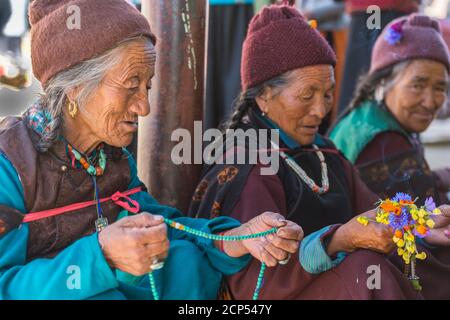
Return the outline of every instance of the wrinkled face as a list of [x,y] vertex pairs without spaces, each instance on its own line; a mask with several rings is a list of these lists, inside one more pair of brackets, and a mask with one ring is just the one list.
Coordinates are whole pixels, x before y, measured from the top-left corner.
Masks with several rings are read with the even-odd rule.
[[331,109],[333,102],[333,93],[335,84],[333,67],[329,65],[317,65],[297,69],[291,72],[287,85],[283,88],[278,93],[271,89],[267,89],[262,96],[258,97],[256,100],[261,110],[284,131],[302,145],[307,145],[312,144],[322,121]]
[[418,133],[425,131],[431,123],[446,100],[448,84],[448,74],[445,66],[441,63],[430,60],[420,59],[411,62],[399,76],[398,80],[390,90],[386,93],[385,102],[388,108],[403,127],[409,132]]
[[150,108],[148,98],[149,91],[151,87],[151,80],[154,74],[155,52],[153,46],[149,46],[145,40],[139,40],[129,44],[123,51],[123,54],[119,62],[114,68],[107,72],[100,85],[93,93],[88,100],[80,115],[74,120],[84,122],[78,125],[79,129],[88,126],[91,134],[95,135],[97,139],[115,147],[121,147],[129,145],[132,141],[134,133],[137,131],[138,125],[137,121],[139,116],[143,117],[150,113]]

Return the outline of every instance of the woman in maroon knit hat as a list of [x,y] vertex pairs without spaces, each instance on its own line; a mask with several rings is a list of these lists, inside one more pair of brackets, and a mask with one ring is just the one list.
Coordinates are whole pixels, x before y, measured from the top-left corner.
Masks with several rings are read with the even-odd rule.
[[[263,164],[214,164],[207,168],[192,201],[189,215],[201,217],[231,216],[243,222],[250,220],[258,213],[270,210],[281,213],[286,217],[302,226],[306,236],[301,243],[299,254],[268,270],[265,275],[265,284],[260,294],[262,299],[410,299],[450,297],[450,288],[440,286],[442,281],[450,277],[450,262],[442,264],[430,256],[428,265],[419,265],[424,290],[421,294],[415,291],[403,272],[396,253],[389,260],[387,255],[394,249],[392,229],[373,222],[364,227],[356,221],[356,215],[374,216],[374,205],[378,198],[360,179],[354,166],[342,156],[331,141],[318,134],[319,125],[331,109],[334,85],[333,67],[335,63],[335,56],[328,44],[297,10],[288,6],[271,6],[265,8],[253,18],[243,47],[242,64],[242,93],[236,104],[235,111],[225,129],[278,129],[280,139],[270,134],[263,145],[271,145],[280,156],[280,165],[277,174],[263,175],[261,168],[269,169]],[[223,291],[233,298],[243,299],[252,291],[252,280],[258,276],[258,264],[253,262],[242,271],[228,278]],[[450,208],[442,208],[444,212],[436,231],[439,237],[429,237],[425,240],[434,245],[450,245],[450,239],[446,233],[450,219]],[[383,271],[376,290],[370,289],[371,266],[379,266]],[[224,150],[227,159],[235,152],[242,152],[242,145]],[[265,250],[277,256],[277,249],[269,246]],[[244,152],[257,151],[248,143]],[[433,264],[438,267],[431,272],[427,268]],[[258,143],[265,139],[260,136]]]

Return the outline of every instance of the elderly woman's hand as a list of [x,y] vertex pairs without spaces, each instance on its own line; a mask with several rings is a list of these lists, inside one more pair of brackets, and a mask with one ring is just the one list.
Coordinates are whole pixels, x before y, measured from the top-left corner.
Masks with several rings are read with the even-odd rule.
[[294,253],[298,250],[299,244],[303,237],[303,231],[301,227],[294,223],[285,219],[282,215],[270,212],[265,212],[237,228],[227,231],[224,235],[247,235],[259,233],[269,230],[275,227],[278,228],[277,232],[264,237],[239,241],[240,242],[223,242],[223,249],[225,253],[232,257],[239,257],[249,253],[254,257],[270,267],[276,266],[281,261],[287,260],[290,254]]
[[[390,253],[395,247],[393,240],[394,232],[391,227],[371,221],[366,227],[357,221],[357,216],[350,220],[350,221],[338,228],[328,246],[327,253],[332,256],[341,251],[350,253],[358,249],[366,249],[382,253]],[[373,220],[375,220],[376,214],[376,210],[372,210],[361,215]]]
[[149,214],[150,213],[142,213],[137,215],[124,218],[110,225],[99,233],[99,241],[104,255],[110,266],[134,275],[139,276],[150,272],[150,267],[155,259],[164,259],[167,255],[169,248],[169,241],[167,237],[167,227],[164,221],[163,217]]
[[434,217],[435,224],[434,228],[430,230],[429,234],[425,237],[425,241],[431,245],[436,246],[450,246],[450,205],[444,205],[439,207],[442,213],[442,214]]

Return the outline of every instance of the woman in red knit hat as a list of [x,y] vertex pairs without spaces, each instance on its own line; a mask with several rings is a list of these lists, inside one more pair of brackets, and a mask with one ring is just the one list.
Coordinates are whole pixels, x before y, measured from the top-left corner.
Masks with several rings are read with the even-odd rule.
[[[334,85],[333,67],[335,63],[335,55],[327,43],[296,9],[288,6],[271,6],[265,8],[253,18],[243,47],[242,64],[242,93],[236,104],[235,111],[226,125],[226,129],[278,129],[280,142],[270,136],[266,145],[272,145],[272,150],[280,154],[280,167],[276,174],[262,175],[263,164],[215,164],[207,168],[194,196],[190,211],[191,216],[212,217],[229,215],[243,222],[250,220],[258,213],[270,210],[281,213],[286,217],[302,226],[306,236],[302,242],[298,257],[293,257],[268,270],[260,298],[267,299],[410,299],[450,297],[450,288],[440,286],[442,281],[450,277],[450,260],[445,265],[430,258],[437,268],[432,272],[420,265],[424,289],[422,294],[416,292],[402,271],[395,255],[388,259],[386,255],[393,250],[393,231],[387,226],[375,223],[364,226],[357,222],[356,216],[365,212],[366,216],[374,217],[374,205],[378,198],[360,179],[354,166],[340,154],[331,141],[318,134],[319,125],[331,109]],[[228,278],[224,289],[232,298],[243,299],[251,292],[251,282],[258,274],[258,264],[253,262],[241,272]],[[434,245],[450,245],[449,230],[450,208],[443,208],[444,214],[436,231],[440,237],[429,237],[425,240]],[[376,291],[370,286],[371,266],[379,266],[382,271]],[[277,249],[268,245],[267,252],[277,255]],[[226,156],[235,149],[239,150],[240,145],[226,150]],[[245,151],[252,151],[250,143]]]

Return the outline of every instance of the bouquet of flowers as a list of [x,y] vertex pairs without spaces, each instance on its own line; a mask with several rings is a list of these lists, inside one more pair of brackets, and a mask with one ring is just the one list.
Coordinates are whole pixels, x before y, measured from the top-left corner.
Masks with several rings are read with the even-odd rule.
[[[418,252],[416,244],[416,238],[425,238],[436,223],[431,217],[442,213],[436,206],[434,201],[431,197],[426,200],[424,205],[419,208],[416,204],[417,199],[413,200],[409,195],[402,193],[398,193],[391,199],[387,199],[378,203],[376,222],[388,225],[394,229],[393,241],[397,246],[397,252],[402,258],[405,263],[405,272],[409,277],[415,289],[421,290],[419,279],[415,273],[415,267],[416,259],[422,260],[426,259],[426,252]],[[371,221],[368,217],[361,216],[357,218],[359,223],[366,225]]]

